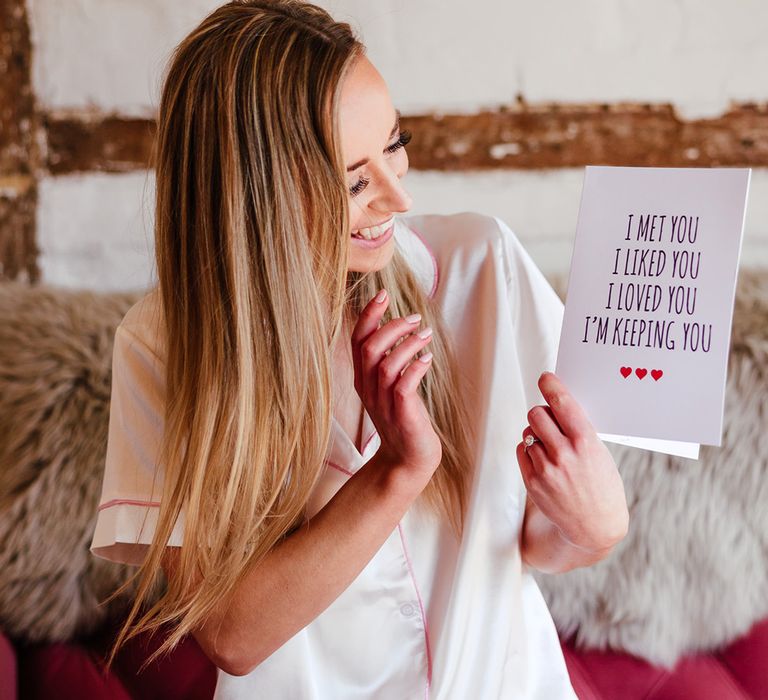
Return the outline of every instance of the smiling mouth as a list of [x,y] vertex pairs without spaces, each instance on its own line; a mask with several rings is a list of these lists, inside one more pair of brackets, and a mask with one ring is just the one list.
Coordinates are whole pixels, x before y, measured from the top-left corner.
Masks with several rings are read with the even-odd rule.
[[375,240],[383,235],[391,228],[394,223],[394,216],[393,216],[379,224],[369,227],[362,228],[352,232],[351,237],[364,240]]

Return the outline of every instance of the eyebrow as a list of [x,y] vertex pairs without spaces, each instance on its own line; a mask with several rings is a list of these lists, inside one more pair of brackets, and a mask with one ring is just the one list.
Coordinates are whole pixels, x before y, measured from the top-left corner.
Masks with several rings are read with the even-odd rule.
[[[401,114],[400,110],[396,108],[395,113],[396,111],[395,123],[389,135],[388,140],[392,138],[398,131]],[[369,158],[364,158],[351,165],[347,167],[347,172],[351,172],[355,170],[369,162]]]

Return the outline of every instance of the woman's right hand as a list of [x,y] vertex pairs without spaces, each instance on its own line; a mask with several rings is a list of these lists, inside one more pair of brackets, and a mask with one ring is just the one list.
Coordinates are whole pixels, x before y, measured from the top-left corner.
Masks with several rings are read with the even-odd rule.
[[[355,388],[375,426],[381,441],[377,456],[392,468],[401,469],[408,478],[424,487],[440,463],[442,456],[442,445],[434,429],[431,418],[417,390],[420,381],[431,368],[431,353],[426,363],[413,357],[431,341],[431,335],[421,339],[417,333],[420,329],[420,317],[395,318],[378,327],[389,302],[388,294],[382,302],[372,298],[361,313],[352,332],[351,338]],[[393,347],[401,338],[405,338],[397,347]]]

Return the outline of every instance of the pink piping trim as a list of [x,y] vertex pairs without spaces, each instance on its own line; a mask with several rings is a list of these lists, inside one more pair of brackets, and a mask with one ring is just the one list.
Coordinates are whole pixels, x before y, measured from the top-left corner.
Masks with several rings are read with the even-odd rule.
[[152,507],[160,507],[160,502],[151,502],[138,500],[124,499],[113,499],[97,507],[98,511],[117,505],[132,505]]
[[[117,505],[131,505],[155,507],[159,507],[161,503],[127,499],[113,499],[97,507],[98,511]],[[334,468],[352,477],[353,472],[347,470],[329,460],[325,460],[325,462]],[[368,444],[376,434],[375,430],[366,441],[363,451],[364,453],[367,448]]]
[[432,288],[428,295],[431,299],[437,290],[439,279],[439,267],[435,256],[431,248],[420,234],[409,224],[408,227],[420,240],[427,250],[432,260],[434,269],[435,277]]
[[[325,462],[331,466],[344,473],[351,476],[353,473],[330,461],[326,459]],[[362,454],[364,454],[367,449],[368,445],[375,435],[377,435],[377,431],[374,429],[370,436],[366,440],[363,447]]]
[[427,684],[425,690],[425,698],[429,698],[429,689],[431,685],[432,669],[432,662],[427,621],[422,600],[419,591],[409,555],[407,549],[403,532],[401,525],[398,523],[398,529],[407,563],[419,604],[424,628],[425,642],[427,657]]
[[351,476],[354,474],[353,473],[329,460],[325,460],[328,465],[338,470],[347,475]]
[[373,431],[366,441],[364,442],[363,447],[362,454],[364,454],[365,453],[369,443],[377,433],[378,432],[374,429]]

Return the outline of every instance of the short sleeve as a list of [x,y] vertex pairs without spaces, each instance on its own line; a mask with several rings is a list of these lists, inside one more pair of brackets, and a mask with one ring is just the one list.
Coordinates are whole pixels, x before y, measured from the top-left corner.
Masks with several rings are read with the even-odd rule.
[[494,217],[501,231],[508,288],[518,357],[520,364],[520,373],[528,409],[538,404],[546,404],[538,386],[538,380],[542,372],[555,370],[564,313],[564,305],[557,293],[509,226],[501,219]]
[[[164,364],[150,346],[122,323],[117,327],[114,338],[108,437],[101,495],[90,551],[96,556],[113,561],[136,565],[142,562],[154,534],[158,516],[163,479],[162,469],[157,463],[160,443],[164,426],[165,382]],[[181,546],[183,531],[183,511],[168,541],[168,546]]]

